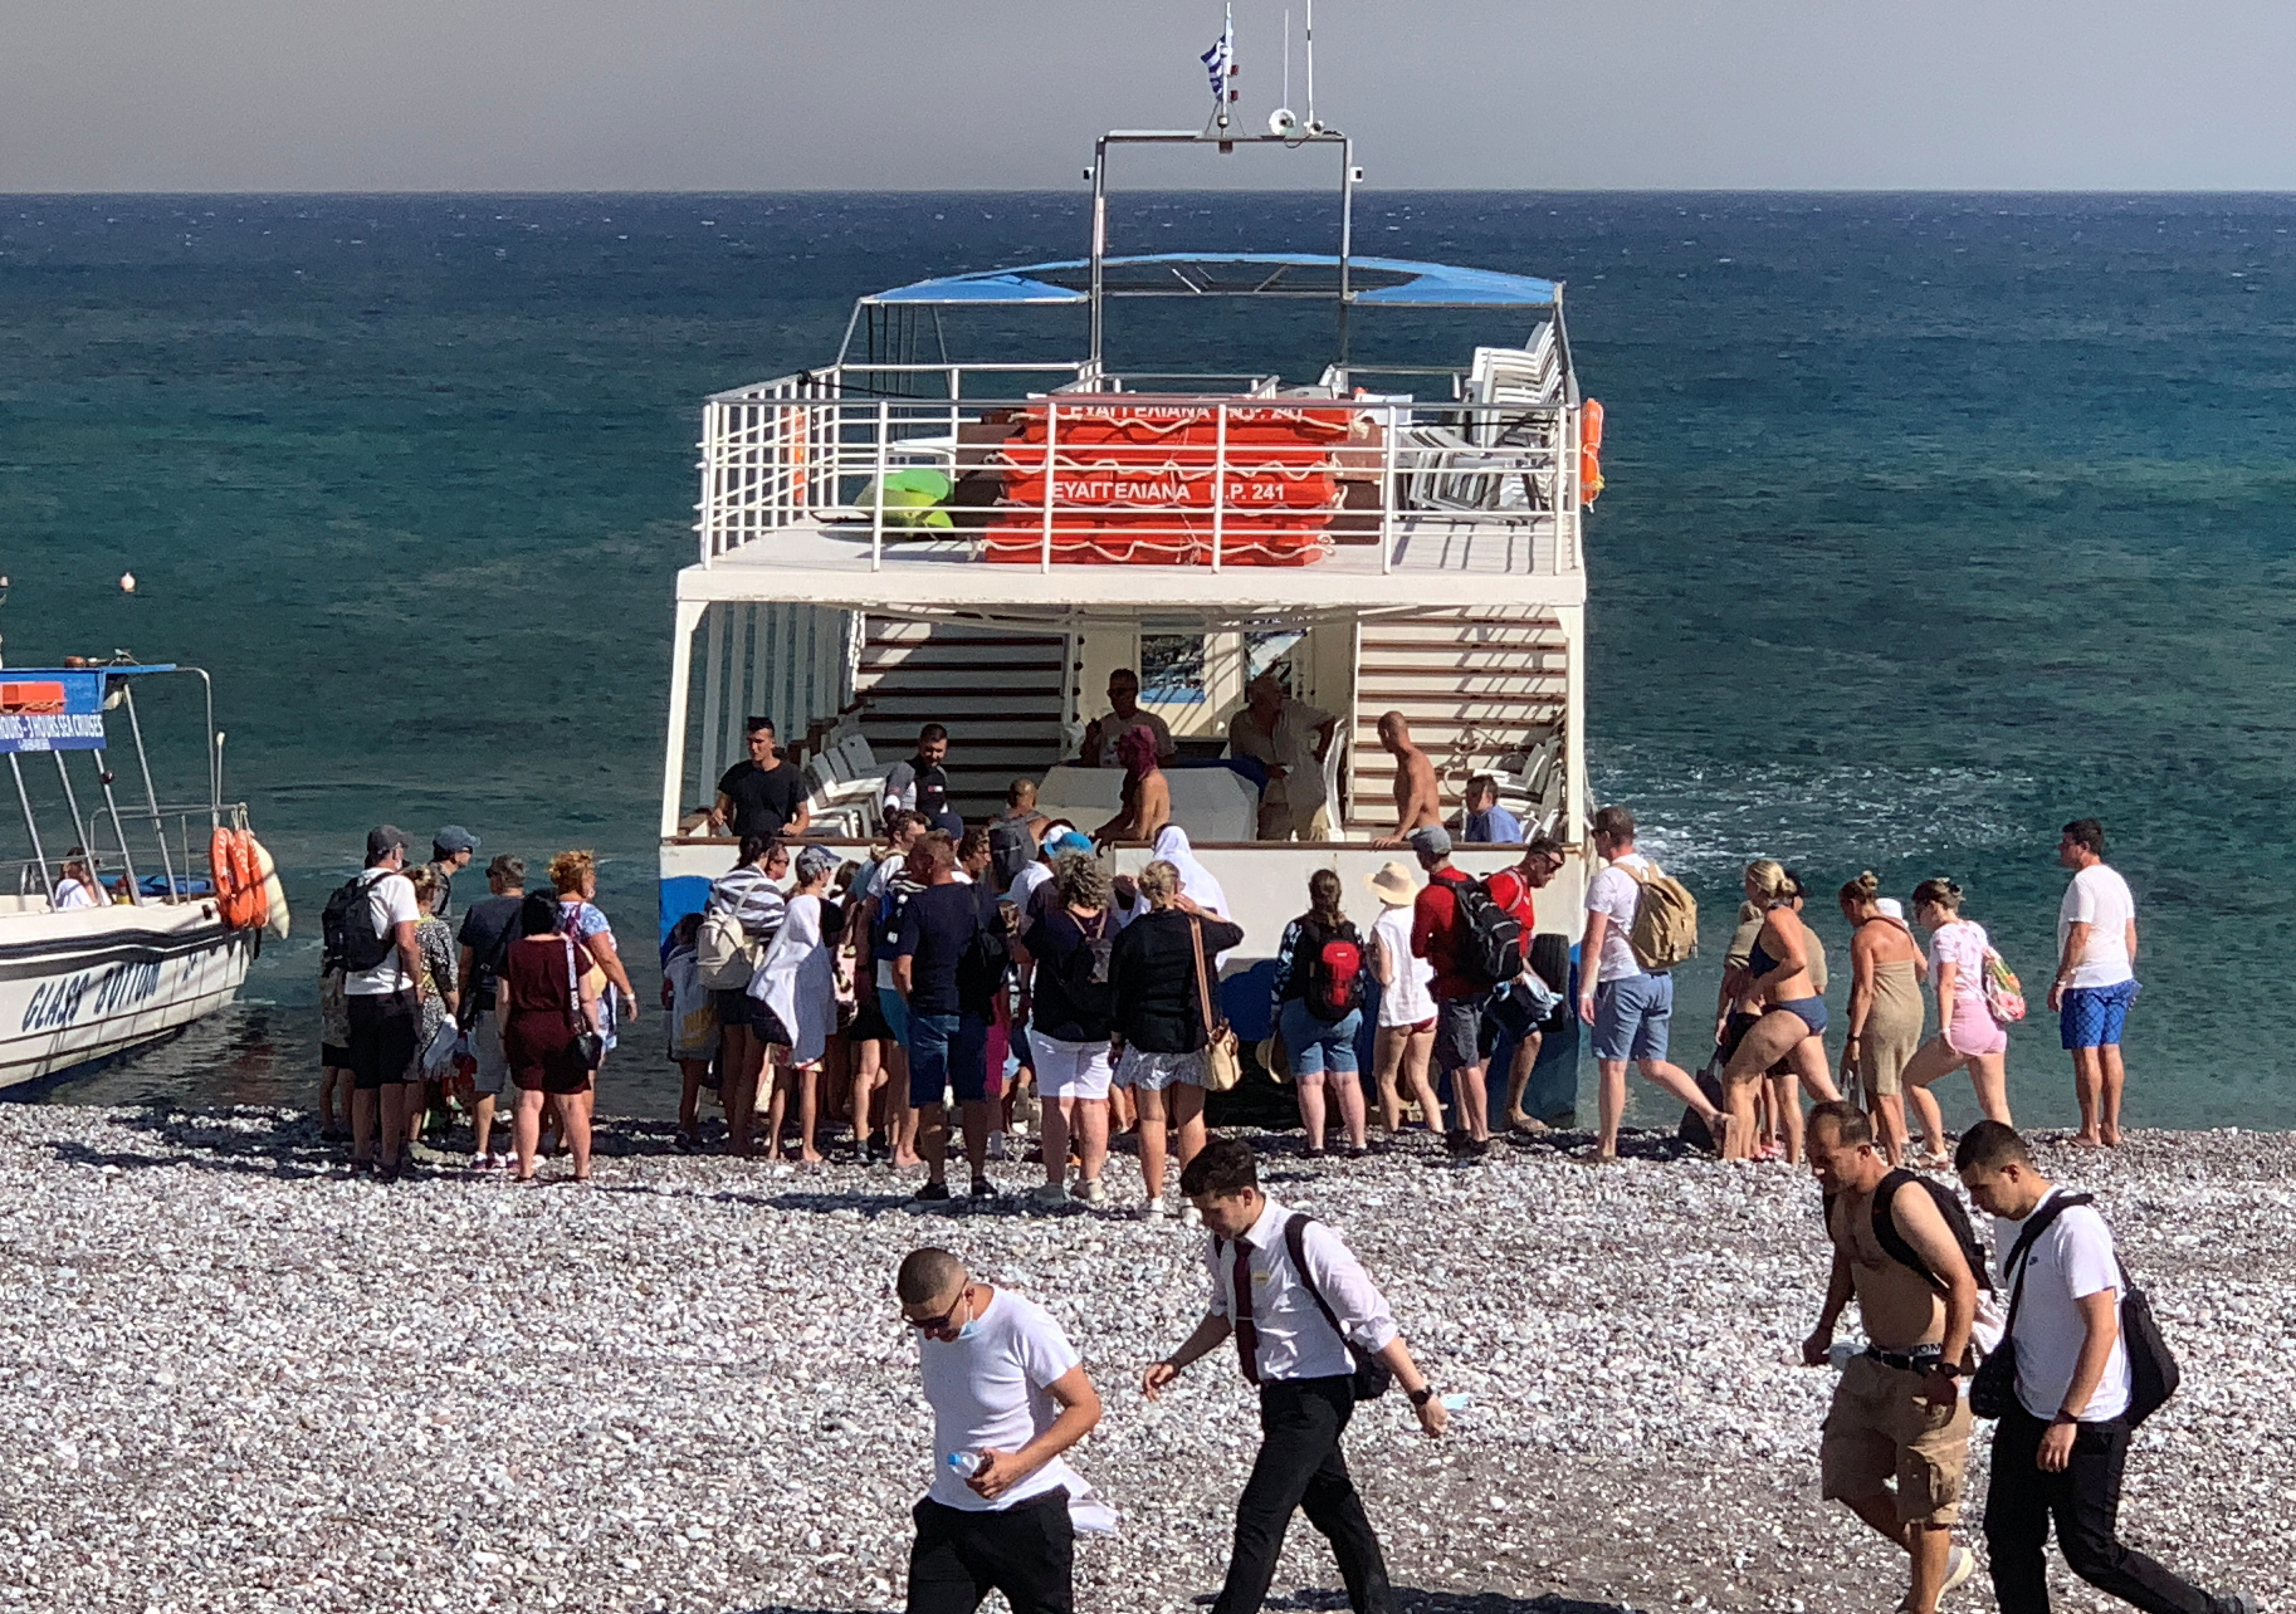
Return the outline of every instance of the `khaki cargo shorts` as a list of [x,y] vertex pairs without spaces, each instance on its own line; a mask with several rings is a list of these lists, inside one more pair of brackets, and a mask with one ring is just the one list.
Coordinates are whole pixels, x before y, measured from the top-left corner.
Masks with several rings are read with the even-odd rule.
[[1956,1521],[1966,1469],[1972,1418],[1964,1397],[1949,1408],[1932,1405],[1921,1394],[1925,1375],[1887,1365],[1862,1354],[1847,1363],[1824,1424],[1821,1448],[1822,1491],[1827,1500],[1858,1500],[1883,1494],[1894,1479],[1899,1521],[1948,1526]]

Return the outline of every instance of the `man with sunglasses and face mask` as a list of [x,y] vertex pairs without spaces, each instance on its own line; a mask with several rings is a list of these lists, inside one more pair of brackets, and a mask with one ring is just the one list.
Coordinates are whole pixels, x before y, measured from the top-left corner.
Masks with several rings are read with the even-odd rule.
[[1097,1425],[1102,1405],[1063,1330],[1043,1308],[1015,1294],[974,1281],[956,1255],[925,1246],[910,1252],[899,1267],[895,1288],[903,1315],[918,1333],[922,1386],[935,1414],[934,1480],[913,1512],[917,1529],[909,1566],[906,1614],[972,1614],[992,1589],[1002,1592],[1013,1614],[1071,1614],[1074,1531],[1069,1504],[1089,1489],[1061,1455]]

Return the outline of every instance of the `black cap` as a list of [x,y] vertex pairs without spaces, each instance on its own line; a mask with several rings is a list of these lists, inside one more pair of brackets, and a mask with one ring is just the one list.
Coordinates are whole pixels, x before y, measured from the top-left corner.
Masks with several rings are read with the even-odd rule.
[[407,835],[394,825],[384,824],[371,829],[367,837],[367,861],[371,864],[388,857],[393,850],[404,850],[409,844]]

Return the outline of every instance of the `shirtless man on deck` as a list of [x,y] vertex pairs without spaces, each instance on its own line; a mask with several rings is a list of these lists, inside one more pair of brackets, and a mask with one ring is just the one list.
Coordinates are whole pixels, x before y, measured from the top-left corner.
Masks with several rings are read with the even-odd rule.
[[[1874,1146],[1870,1122],[1854,1105],[1837,1101],[1818,1104],[1808,1117],[1806,1143],[1811,1166],[1827,1199],[1829,1232],[1834,1249],[1832,1276],[1821,1316],[1802,1348],[1807,1365],[1825,1364],[1840,1316],[1854,1294],[1870,1344],[1846,1364],[1824,1425],[1821,1448],[1822,1495],[1841,1501],[1912,1559],[1911,1589],[1900,1608],[1913,1614],[1936,1614],[1940,1596],[1971,1578],[1973,1555],[1951,1543],[1967,1461],[1972,1414],[1960,1392],[1979,1295],[1978,1279],[1925,1178],[1892,1171]],[[1890,1253],[1875,1227],[1875,1192],[1893,1176],[1898,1179],[1887,1203],[1888,1220],[1919,1268]]]
[[1431,759],[1412,741],[1406,718],[1400,711],[1390,710],[1378,719],[1377,731],[1381,745],[1398,763],[1394,786],[1398,821],[1394,833],[1373,840],[1374,848],[1389,848],[1403,847],[1414,831],[1440,824],[1439,786]]

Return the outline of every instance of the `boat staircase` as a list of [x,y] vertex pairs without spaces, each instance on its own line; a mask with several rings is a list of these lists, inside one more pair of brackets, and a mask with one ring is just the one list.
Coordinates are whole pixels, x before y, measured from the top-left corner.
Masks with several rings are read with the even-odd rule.
[[1565,710],[1569,640],[1560,621],[1535,607],[1493,607],[1365,618],[1357,625],[1355,724],[1351,737],[1346,832],[1351,838],[1391,832],[1396,764],[1378,742],[1377,722],[1385,711],[1399,710],[1438,771],[1446,823],[1460,809],[1467,779],[1480,772],[1498,776],[1502,802],[1521,817],[1530,835],[1556,826],[1564,799],[1565,771],[1559,741]]
[[964,625],[915,622],[873,614],[866,619],[854,684],[863,734],[880,765],[891,766],[911,756],[921,725],[938,721],[951,730],[947,763],[953,807],[972,823],[1003,811],[1006,789],[1014,778],[1041,776],[1048,760],[1064,754],[1062,724],[1068,689],[1074,674],[1064,635],[1029,635]]

